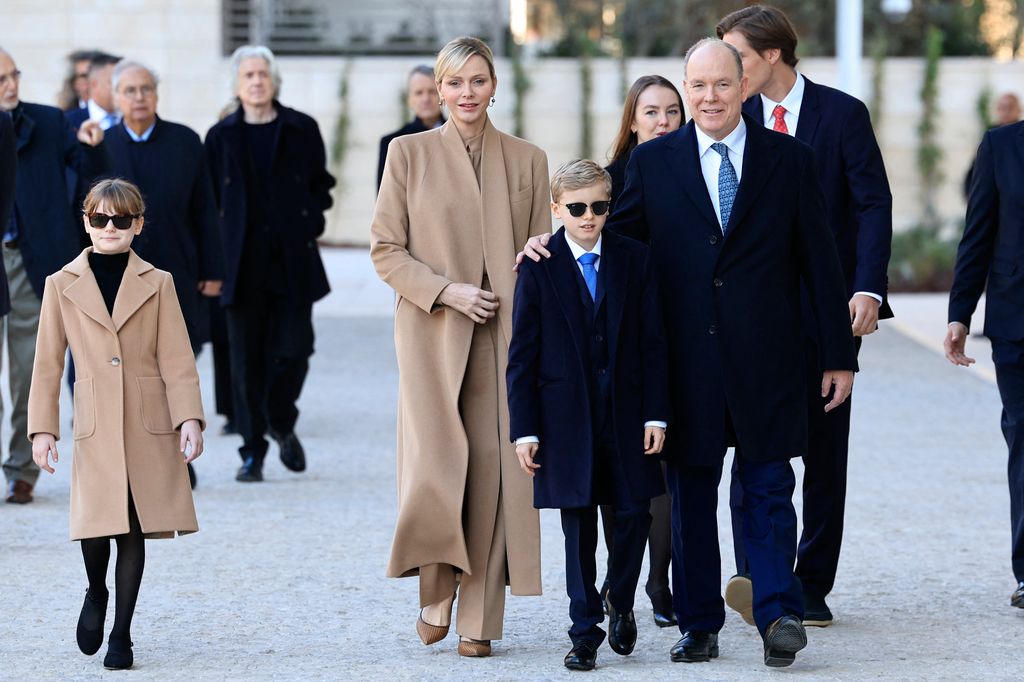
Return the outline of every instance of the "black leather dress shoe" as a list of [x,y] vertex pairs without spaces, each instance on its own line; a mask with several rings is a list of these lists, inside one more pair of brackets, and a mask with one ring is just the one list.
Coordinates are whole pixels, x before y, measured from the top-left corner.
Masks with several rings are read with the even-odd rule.
[[632,610],[626,613],[620,613],[609,603],[610,615],[608,637],[609,645],[615,653],[624,656],[629,655],[635,647],[637,636],[637,630],[634,615]]
[[652,605],[654,621],[659,628],[671,627],[677,625],[677,621],[674,612],[671,592],[667,590],[661,590],[650,597]]
[[296,435],[292,432],[283,436],[274,436],[278,443],[280,452],[280,458],[283,465],[292,472],[303,472],[306,468],[306,460],[304,450]]
[[807,642],[805,630],[801,620],[791,615],[786,615],[773,622],[769,627],[764,639],[764,657],[765,665],[772,667],[787,667],[795,661],[795,654],[806,646]]
[[259,482],[263,481],[262,469],[263,461],[263,457],[250,456],[246,457],[236,476],[236,481],[243,482]]
[[133,662],[132,641],[108,640],[108,650],[105,656],[103,664],[106,669],[113,670],[118,670],[131,669]]
[[582,671],[589,671],[594,669],[596,665],[596,654],[598,645],[589,640],[584,640],[574,646],[565,657],[564,662],[565,667],[571,670]]
[[1012,607],[1020,608],[1024,608],[1024,581],[1021,581],[1011,597],[1010,603]]
[[697,631],[686,631],[670,651],[672,662],[706,662],[719,656],[718,637],[717,633],[712,633]]
[[103,643],[103,632],[106,610],[108,602],[109,592],[101,596],[95,595],[87,590],[77,627],[76,636],[78,645],[83,654],[92,656],[97,652]]
[[804,602],[805,606],[804,610],[803,623],[804,626],[827,627],[833,623],[833,615],[828,606],[824,598],[812,593],[804,592]]

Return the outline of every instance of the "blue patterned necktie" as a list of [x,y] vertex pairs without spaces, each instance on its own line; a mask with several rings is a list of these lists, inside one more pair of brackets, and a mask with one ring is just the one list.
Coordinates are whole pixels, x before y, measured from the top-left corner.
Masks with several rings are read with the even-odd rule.
[[712,149],[721,155],[722,159],[719,171],[718,186],[722,231],[725,232],[727,228],[738,186],[737,175],[728,155],[728,147],[723,143],[719,142],[711,145]]
[[584,279],[592,299],[596,300],[597,273],[595,264],[600,255],[589,252],[581,255],[578,260],[582,267],[582,271]]

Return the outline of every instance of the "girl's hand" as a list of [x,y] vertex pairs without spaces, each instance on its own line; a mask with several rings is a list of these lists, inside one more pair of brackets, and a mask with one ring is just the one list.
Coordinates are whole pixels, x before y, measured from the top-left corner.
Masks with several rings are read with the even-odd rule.
[[[186,420],[181,426],[180,431],[180,451],[185,457],[185,462],[190,463],[200,456],[203,451],[203,437],[199,421],[195,419]],[[189,444],[191,446],[186,456],[186,449]]]
[[33,436],[32,443],[32,456],[34,461],[39,468],[46,471],[51,474],[55,472],[54,468],[48,463],[51,456],[54,464],[58,462],[58,454],[56,446],[56,440],[53,434],[47,433],[38,433]]

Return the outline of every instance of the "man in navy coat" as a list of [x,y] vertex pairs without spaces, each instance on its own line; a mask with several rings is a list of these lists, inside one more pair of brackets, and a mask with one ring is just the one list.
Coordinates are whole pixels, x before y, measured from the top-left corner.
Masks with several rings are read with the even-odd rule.
[[3,467],[8,484],[6,501],[24,504],[32,501],[32,490],[40,472],[32,460],[30,444],[25,437],[28,396],[44,279],[72,260],[80,252],[80,236],[84,234],[79,208],[69,200],[75,193],[68,191],[66,170],[70,168],[83,180],[92,180],[108,167],[109,161],[101,145],[104,133],[95,122],[87,121],[76,131],[68,124],[62,111],[55,107],[22,102],[19,95],[20,73],[12,57],[0,49],[0,111],[9,112],[14,126],[17,154],[17,183],[14,208],[3,236],[3,258],[10,292],[11,310],[3,322],[10,361],[10,387],[12,398],[10,453]]
[[629,159],[625,189],[609,227],[650,241],[669,340],[673,433],[666,446],[673,505],[673,596],[682,638],[671,650],[673,661],[702,662],[718,656],[717,634],[725,622],[720,586],[721,564],[717,531],[717,491],[727,447],[736,445],[737,474],[744,487],[743,538],[753,579],[753,615],[764,642],[764,660],[768,666],[786,666],[806,644],[801,589],[792,571],[796,552],[796,518],[791,498],[796,481],[788,459],[805,453],[807,439],[806,359],[800,297],[800,280],[806,281],[817,326],[823,372],[818,387],[822,395],[832,395],[824,410],[836,409],[849,395],[857,366],[841,267],[827,217],[811,149],[801,142],[766,130],[760,121],[741,115],[747,84],[738,52],[723,41],[708,38],[694,45],[686,55],[685,92],[692,120],[685,128],[638,147]]
[[[844,276],[852,329],[858,351],[862,337],[875,332],[878,319],[893,317],[886,298],[892,227],[892,198],[882,158],[866,108],[859,100],[835,89],[816,84],[797,72],[797,35],[784,13],[774,7],[754,5],[729,14],[717,26],[718,37],[734,46],[741,55],[750,86],[743,113],[777,132],[790,135],[813,147],[828,218],[838,248]],[[805,293],[803,303],[808,389],[808,448],[804,456],[803,503],[803,529],[799,545],[796,573],[801,582],[805,604],[804,625],[826,626],[832,624],[832,614],[825,600],[834,585],[840,554],[844,520],[851,407],[849,401],[827,413],[822,408],[825,402],[814,388],[820,381],[822,368],[813,310]],[[737,573],[726,590],[726,601],[753,624],[749,568],[741,537],[743,497],[739,477],[734,476],[731,497]]]
[[[0,112],[0,231],[6,232],[12,215],[15,197],[17,158],[13,126],[10,116],[5,112]],[[2,268],[2,261],[0,261],[0,316],[6,315],[10,309],[10,303],[6,275]]]
[[1012,568],[1017,586],[1010,599],[1011,606],[1024,609],[1024,190],[1024,126],[1023,122],[989,130],[984,136],[979,149],[971,181],[964,234],[959,246],[948,310],[948,327],[945,343],[946,357],[955,365],[968,366],[975,361],[964,353],[973,314],[984,289],[986,293],[984,334],[991,340],[997,383],[1003,406],[1001,425],[1008,448],[1008,464],[1012,541]]

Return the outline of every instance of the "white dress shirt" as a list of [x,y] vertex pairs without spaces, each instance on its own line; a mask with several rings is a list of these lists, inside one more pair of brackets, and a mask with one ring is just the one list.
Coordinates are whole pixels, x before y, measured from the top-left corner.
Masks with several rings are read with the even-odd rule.
[[[718,142],[703,132],[699,126],[694,126],[695,130],[701,167],[711,201],[720,225],[722,224],[719,194],[719,172],[722,161],[722,156],[710,147]],[[741,118],[735,129],[719,142],[726,144],[729,159],[735,171],[738,184],[742,178],[742,169],[746,135],[745,121]]]
[[107,111],[98,105],[94,100],[90,99],[87,104],[89,116],[89,120],[98,122],[102,130],[106,131],[115,124],[120,121],[121,117],[119,113]]
[[[578,259],[585,253],[595,253],[598,257],[594,263],[595,270],[599,271],[601,260],[601,248],[603,236],[599,235],[595,246],[589,251],[575,242],[569,235],[568,231],[565,231],[564,236],[579,270],[582,274],[583,268]],[[539,437],[532,435],[530,436],[524,436],[516,439],[515,445],[527,443],[539,443]],[[645,423],[645,427],[656,426],[663,429],[667,428],[667,423],[660,421],[649,421]]]
[[[781,105],[786,110],[784,117],[789,135],[795,136],[799,120],[800,111],[805,89],[805,78],[798,72],[796,80],[790,91],[781,102],[774,102],[762,93],[761,97],[765,127],[774,130],[774,118],[773,113],[776,106]],[[858,291],[853,295],[867,295],[882,304],[882,296],[874,292]]]

